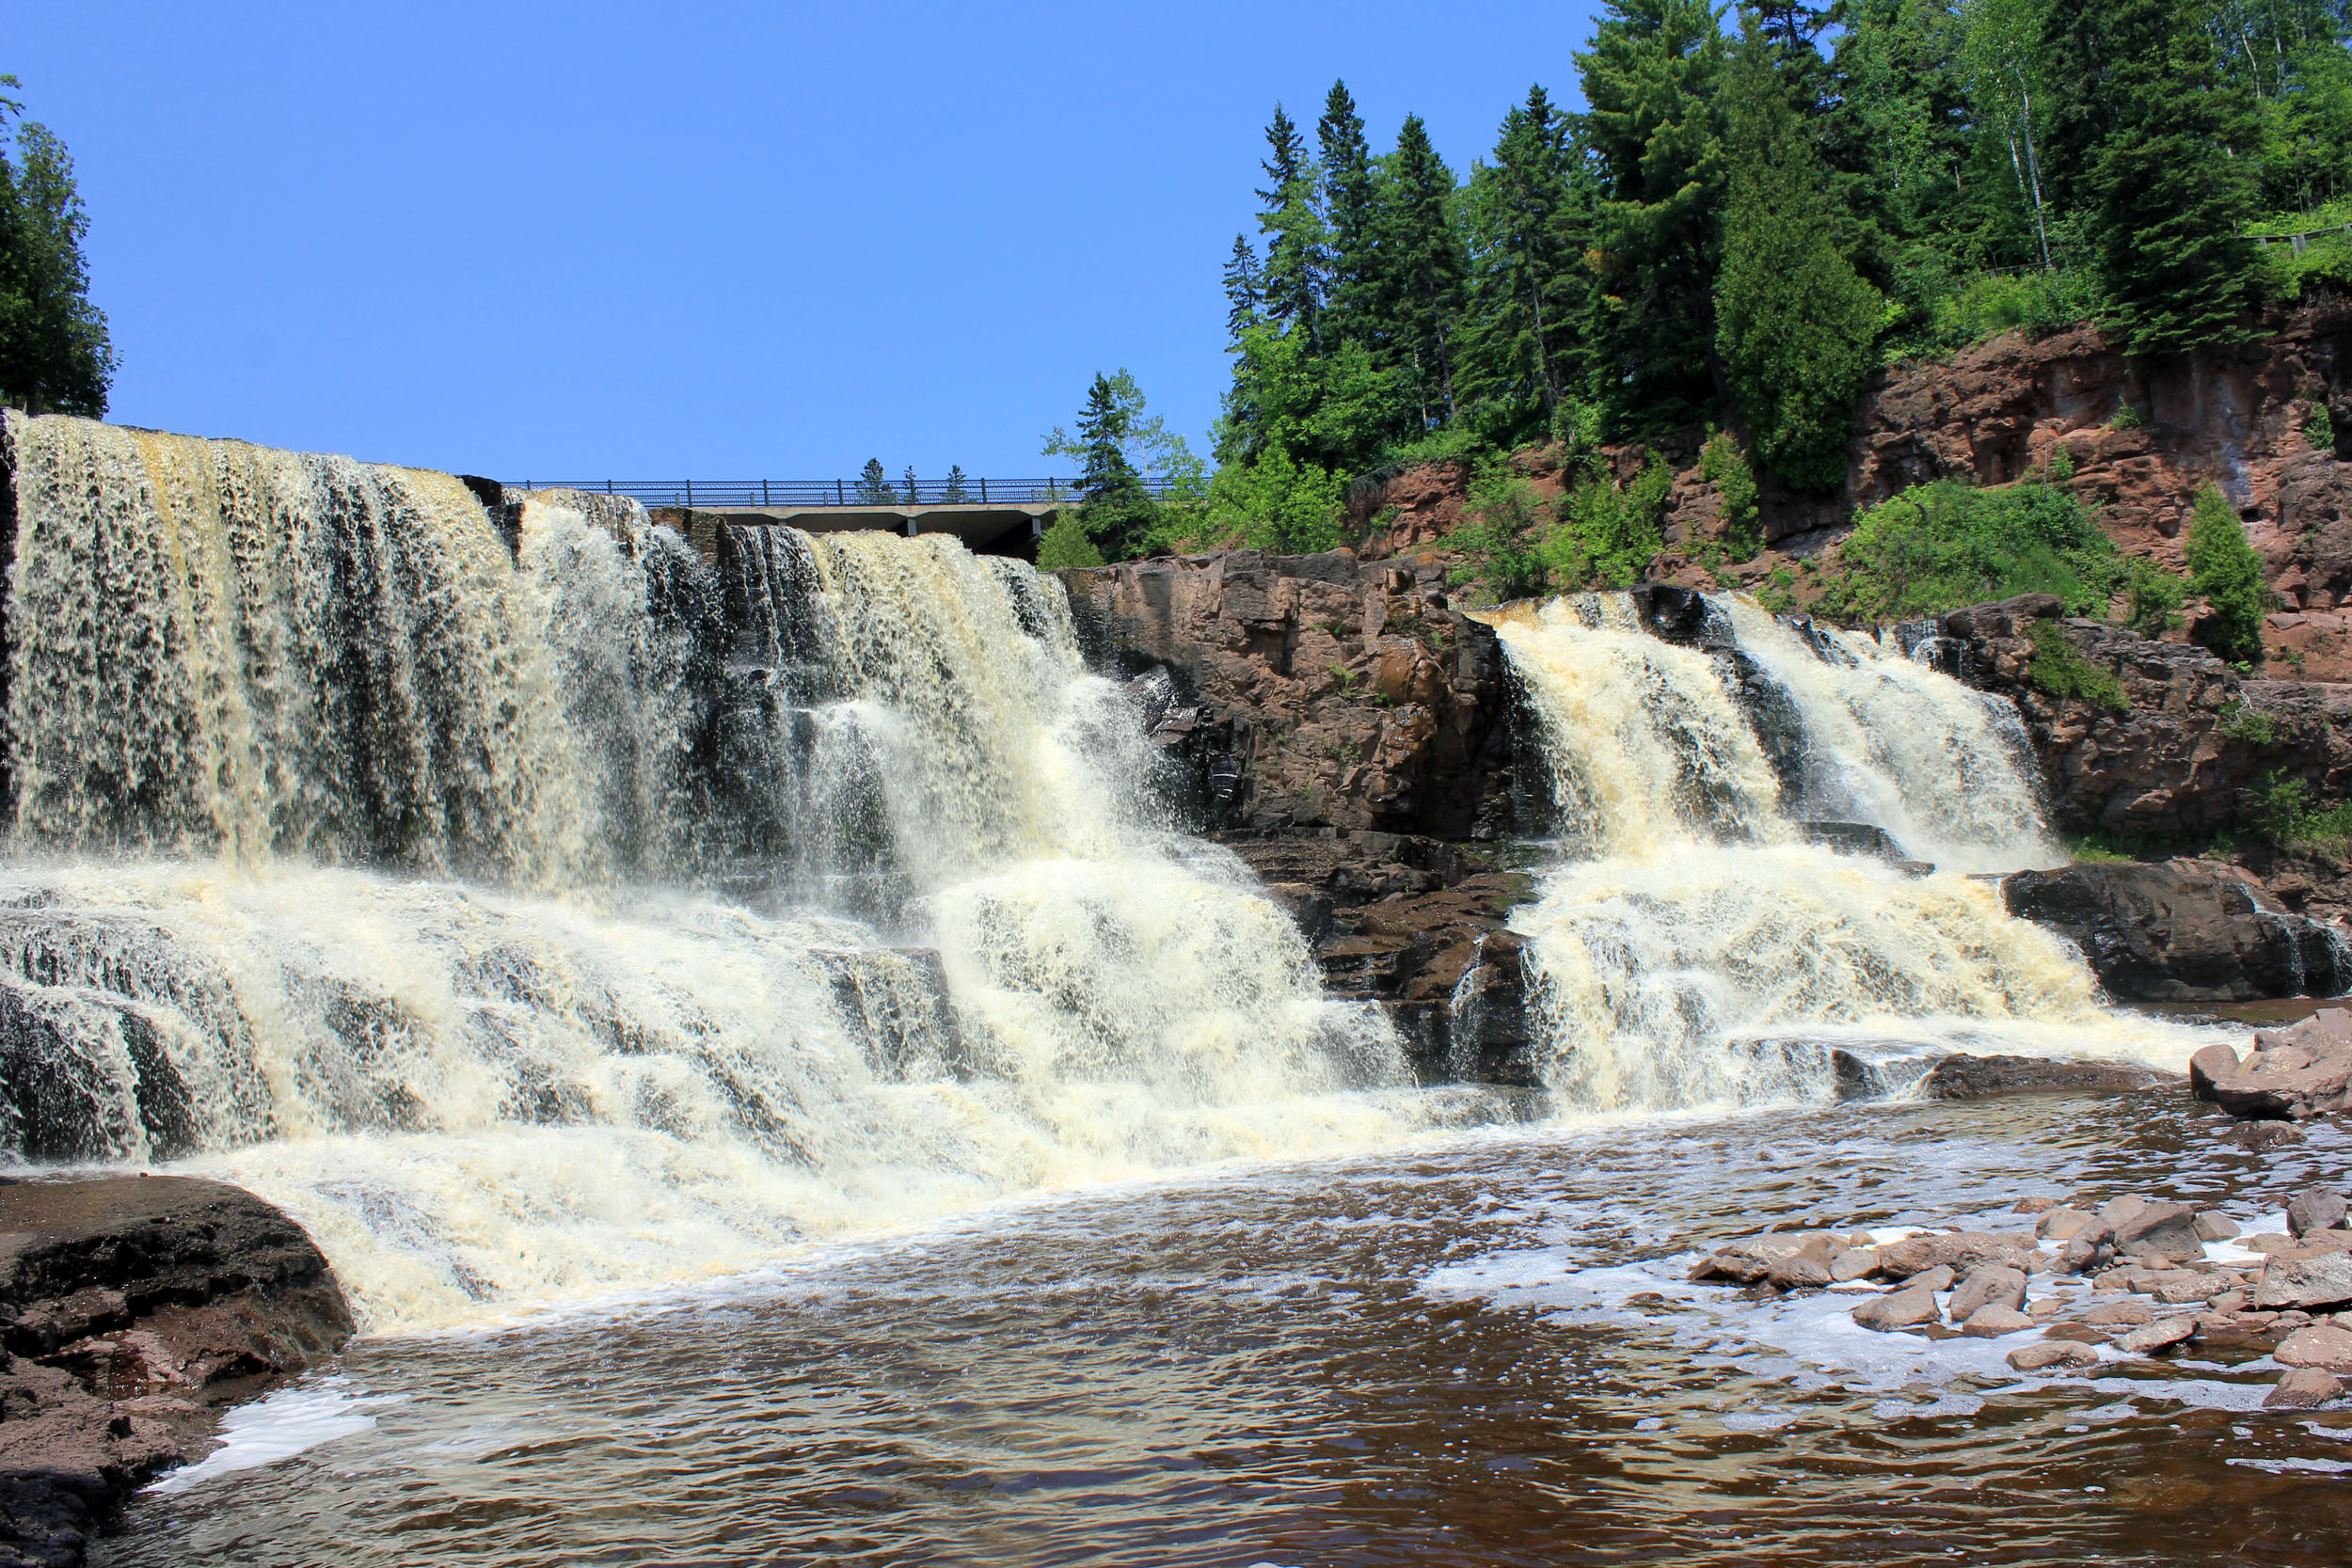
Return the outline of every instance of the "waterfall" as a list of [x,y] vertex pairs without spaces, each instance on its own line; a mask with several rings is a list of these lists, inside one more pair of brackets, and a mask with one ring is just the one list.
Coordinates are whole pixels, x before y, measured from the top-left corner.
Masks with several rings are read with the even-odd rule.
[[15,848],[0,870],[0,1156],[40,1163],[128,1162],[223,1176],[280,1203],[312,1229],[375,1329],[471,1322],[540,1302],[753,1267],[798,1243],[1050,1185],[1390,1137],[1417,1123],[1396,1042],[1377,1013],[1325,1002],[1301,937],[1231,853],[1175,832],[1153,803],[1157,757],[1118,688],[1084,671],[1059,584],[1017,562],[972,557],[952,540],[728,528],[712,564],[633,505],[560,492],[486,499],[451,477],[57,419],[7,419],[16,513],[7,697]]
[[[1994,885],[1968,875],[2055,861],[2013,712],[1865,635],[1785,624],[1743,598],[1708,596],[1662,638],[1647,627],[1629,594],[1576,595],[1503,616],[1498,632],[1538,722],[1564,854],[1511,924],[1530,938],[1553,1088],[1568,1107],[1609,1112],[1828,1096],[1836,1087],[1833,1050],[1873,1063],[1881,1088],[1948,1048],[2065,1054],[2185,1056],[2176,1030],[2103,1012],[2090,972],[2060,940],[2006,913]],[[1806,842],[1818,822],[1853,825],[1936,872]]]

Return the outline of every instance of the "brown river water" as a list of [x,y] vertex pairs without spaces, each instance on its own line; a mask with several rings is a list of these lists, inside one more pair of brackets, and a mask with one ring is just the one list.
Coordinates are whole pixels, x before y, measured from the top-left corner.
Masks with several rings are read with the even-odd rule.
[[2338,1563],[2352,1560],[2352,1410],[2262,1412],[2269,1361],[2110,1361],[2072,1378],[2018,1377],[1985,1342],[1868,1335],[1846,1322],[1847,1294],[1761,1305],[1679,1282],[1693,1248],[1777,1221],[1856,1226],[2001,1220],[2018,1196],[2159,1191],[2256,1221],[2309,1180],[2344,1181],[2352,1138],[2321,1127],[2303,1144],[2258,1156],[2221,1139],[2222,1119],[2176,1092],[1768,1112],[1577,1129],[1542,1125],[1449,1134],[1375,1156],[1245,1167],[1006,1204],[922,1232],[822,1246],[769,1274],[494,1332],[359,1341],[335,1369],[239,1414],[229,1454],[277,1460],[229,1471],[219,1458],[140,1497],[97,1560],[111,1568],[173,1564],[1159,1564],[1250,1565],[1672,1563]]

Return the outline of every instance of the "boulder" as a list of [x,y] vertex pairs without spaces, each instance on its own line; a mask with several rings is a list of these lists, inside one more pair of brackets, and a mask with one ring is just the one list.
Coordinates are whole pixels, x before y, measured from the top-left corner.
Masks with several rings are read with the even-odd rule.
[[2196,1233],[2201,1240],[2210,1242],[2234,1239],[2240,1235],[2240,1228],[2234,1221],[2217,1211],[2201,1211],[2197,1215],[2195,1225]]
[[109,1508],[155,1472],[204,1451],[217,1400],[252,1389],[262,1378],[298,1372],[326,1356],[355,1329],[348,1307],[322,1255],[296,1223],[251,1194],[215,1181],[175,1177],[113,1177],[75,1180],[0,1181],[0,1562],[78,1563]]
[[2078,1209],[2060,1207],[2044,1212],[2037,1225],[2037,1235],[2042,1238],[2062,1243],[2070,1240],[2096,1219],[2094,1214]]
[[2079,1275],[2088,1273],[2113,1257],[2115,1230],[2112,1223],[2094,1217],[2069,1239],[2060,1254],[2058,1266],[2060,1271]]
[[1840,1253],[1831,1261],[1830,1270],[1832,1281],[1841,1283],[1862,1279],[1879,1271],[1879,1256],[1876,1248],[1855,1247]]
[[2012,1350],[2006,1357],[2007,1363],[2013,1370],[2024,1372],[2093,1366],[2101,1359],[2097,1351],[2088,1344],[2074,1341],[2047,1339]]
[[1940,1265],[1964,1270],[1987,1263],[2012,1268],[2022,1273],[2029,1271],[2033,1249],[2030,1237],[1978,1231],[1916,1235],[1879,1247],[1881,1271],[1891,1279],[1906,1279]]
[[2202,1243],[2196,1232],[2196,1212],[2189,1205],[2177,1203],[2146,1204],[2115,1226],[2114,1249],[2121,1256],[2153,1258],[2175,1261],[2202,1257]]
[[2153,1308],[2142,1303],[2131,1301],[2116,1301],[2098,1305],[2087,1310],[2082,1316],[2083,1323],[2102,1326],[2136,1326],[2149,1323],[2153,1318]]
[[2127,1331],[2114,1340],[2118,1349],[2134,1355],[2152,1355],[2185,1342],[2194,1337],[2197,1327],[2194,1317],[2185,1313],[2157,1320]]
[[1851,1314],[1853,1322],[1865,1328],[1884,1332],[1937,1322],[1941,1318],[1933,1291],[1923,1285],[1913,1285],[1871,1298],[1854,1308]]
[[2273,906],[2246,881],[2203,864],[2112,863],[2016,872],[2001,887],[2010,913],[2043,926],[2073,941],[2110,995],[2121,1001],[2236,1001],[2268,997],[2338,994],[2352,978],[2340,956],[2344,944],[2331,928]]
[[1778,1266],[1801,1259],[1820,1272],[1820,1283],[1829,1283],[1828,1265],[1839,1249],[1837,1242],[1827,1234],[1790,1232],[1738,1239],[1718,1248],[1693,1267],[1688,1277],[1693,1281],[1723,1280],[1749,1285],[1764,1279]]
[[2257,1033],[2254,1051],[2243,1060],[2226,1045],[2208,1046],[2196,1053],[2191,1061],[2191,1093],[2240,1117],[2301,1121],[2352,1104],[2352,1037],[2341,1032],[2342,1014],[2331,1010],[2280,1029]]
[[2273,1353],[2273,1356],[2281,1366],[2314,1369],[2339,1375],[2352,1372],[2352,1333],[2332,1324],[2313,1324],[2289,1333]]
[[2179,1075],[2144,1065],[2115,1061],[2057,1059],[2007,1055],[1979,1056],[1957,1054],[1942,1059],[1921,1083],[1922,1098],[1944,1101],[1969,1101],[2021,1093],[2147,1089],[2178,1083]]
[[2340,1227],[2346,1217],[2347,1208],[2344,1196],[2330,1188],[2315,1186],[2305,1190],[2290,1200],[2286,1207],[2286,1217],[2290,1235],[2299,1238],[2313,1232]]
[[1996,1305],[2014,1312],[2023,1312],[2027,1281],[2025,1273],[2013,1268],[1994,1265],[1973,1269],[1954,1291],[1949,1306],[1949,1314],[1954,1322],[1966,1323],[1979,1308],[1989,1305]]
[[2352,1303],[2352,1253],[2333,1250],[2314,1257],[2271,1259],[2253,1295],[2256,1309],[2311,1311],[2331,1310]]
[[2097,1212],[2097,1220],[2110,1227],[2118,1227],[2150,1204],[2151,1198],[2137,1195],[2120,1195],[2104,1205]]
[[1961,1331],[1963,1335],[1979,1338],[1994,1338],[2032,1328],[2036,1322],[2025,1312],[1996,1304],[1989,1304],[1979,1308],[1962,1323]]
[[2301,1409],[2314,1407],[2336,1398],[2343,1392],[2343,1385],[2334,1374],[2315,1368],[2296,1368],[2284,1373],[2263,1402],[2265,1408]]

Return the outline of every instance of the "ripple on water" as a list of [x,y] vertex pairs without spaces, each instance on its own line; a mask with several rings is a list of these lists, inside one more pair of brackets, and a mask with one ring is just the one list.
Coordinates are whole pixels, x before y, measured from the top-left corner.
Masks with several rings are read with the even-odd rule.
[[1840,1292],[1762,1306],[1680,1284],[1677,1263],[1694,1249],[1774,1220],[1870,1227],[2001,1220],[2019,1195],[2162,1189],[2252,1221],[2313,1176],[2342,1180],[2347,1140],[2330,1129],[2267,1157],[2228,1145],[2179,1093],[1773,1113],[1636,1127],[1495,1131],[1351,1160],[1242,1169],[1008,1206],[886,1243],[824,1248],[789,1269],[720,1289],[501,1333],[362,1342],[339,1373],[282,1398],[331,1392],[355,1427],[290,1459],[142,1496],[103,1560],[117,1567],[210,1560],[260,1564],[874,1563],[1541,1564],[1632,1561],[2340,1562],[2352,1553],[2352,1514],[2340,1500],[2352,1413],[2262,1414],[2267,1370],[2107,1361],[2077,1377],[2018,1377],[1994,1343],[1863,1334]]

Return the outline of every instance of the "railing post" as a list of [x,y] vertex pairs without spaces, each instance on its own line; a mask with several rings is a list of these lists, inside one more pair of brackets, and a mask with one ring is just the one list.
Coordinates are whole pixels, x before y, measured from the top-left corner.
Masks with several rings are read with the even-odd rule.
[[836,499],[835,505],[844,505],[843,482],[837,479],[835,483]]
[[689,510],[692,509],[691,483],[691,479],[684,482],[685,507]]
[[760,482],[761,487],[762,505],[765,507],[770,505],[769,495],[769,482],[764,480]]
[[986,479],[982,478],[979,482],[980,489],[980,499],[982,504],[986,504],[988,500]]

